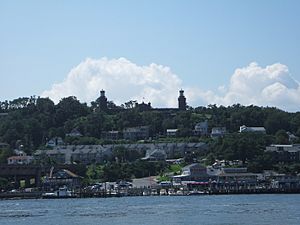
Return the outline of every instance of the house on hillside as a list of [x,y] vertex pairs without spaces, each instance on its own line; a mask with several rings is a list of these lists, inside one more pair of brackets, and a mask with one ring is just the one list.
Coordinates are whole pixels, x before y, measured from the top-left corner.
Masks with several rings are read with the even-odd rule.
[[77,163],[86,164],[97,163],[101,163],[111,157],[112,151],[112,146],[92,145],[67,145],[65,146],[57,146],[52,149],[46,150],[37,150],[34,155],[37,160],[41,160],[46,157],[49,158],[58,164],[70,164]]
[[146,156],[141,160],[152,161],[165,161],[167,157],[167,155],[165,151],[161,149],[150,149],[146,152]]
[[167,136],[170,137],[176,137],[178,132],[178,129],[167,129],[166,133],[167,131]]
[[74,128],[76,129],[74,129],[69,133],[66,134],[66,136],[73,137],[82,137],[83,136],[78,129]]
[[7,164],[10,165],[26,165],[30,164],[33,160],[33,157],[31,156],[23,155],[20,155],[16,156],[12,156],[8,158],[7,159]]
[[197,123],[194,128],[194,134],[198,136],[206,136],[208,133],[208,122],[206,121],[198,123]]
[[211,133],[211,137],[213,138],[224,137],[224,136],[226,133],[226,127],[213,127]]
[[54,137],[50,139],[46,144],[46,146],[51,147],[59,146],[60,145],[64,145],[63,139],[60,137]]
[[149,137],[149,126],[142,126],[138,127],[133,127],[125,128],[123,131],[123,138],[129,140],[141,140],[148,139]]
[[122,139],[122,132],[113,130],[111,131],[103,131],[101,135],[102,138],[108,140],[117,140]]
[[6,143],[0,143],[0,151],[2,149],[6,149],[10,147],[10,145]]
[[255,132],[264,133],[264,134],[266,133],[266,129],[263,127],[248,127],[244,125],[240,126],[240,128],[239,132],[241,133],[250,132]]
[[294,144],[292,145],[271,145],[266,147],[265,152],[266,152],[270,153],[275,161],[280,163],[281,162],[285,163],[296,162],[300,162],[300,144]]

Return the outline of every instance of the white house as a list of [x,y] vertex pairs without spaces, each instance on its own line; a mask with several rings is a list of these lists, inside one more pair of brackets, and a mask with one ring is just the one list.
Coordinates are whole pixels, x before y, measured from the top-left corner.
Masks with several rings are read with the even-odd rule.
[[167,136],[172,137],[177,136],[178,129],[167,129]]
[[208,133],[208,122],[206,121],[198,123],[197,123],[194,128],[194,131],[195,135],[207,135]]
[[216,137],[215,138],[219,137],[223,137],[226,133],[226,127],[213,127],[211,132],[211,136],[212,138]]
[[266,131],[264,127],[248,127],[244,125],[240,126],[240,128],[239,132],[241,133],[250,132],[255,132],[266,133]]

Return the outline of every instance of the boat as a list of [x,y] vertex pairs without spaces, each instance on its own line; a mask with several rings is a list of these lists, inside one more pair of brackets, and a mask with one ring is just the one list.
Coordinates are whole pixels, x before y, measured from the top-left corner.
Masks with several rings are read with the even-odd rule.
[[189,190],[188,195],[204,195],[208,194],[206,191],[194,190],[190,191]]
[[76,198],[77,196],[65,186],[61,187],[56,191],[52,192],[47,192],[42,194],[42,198],[48,198],[46,199],[55,198]]

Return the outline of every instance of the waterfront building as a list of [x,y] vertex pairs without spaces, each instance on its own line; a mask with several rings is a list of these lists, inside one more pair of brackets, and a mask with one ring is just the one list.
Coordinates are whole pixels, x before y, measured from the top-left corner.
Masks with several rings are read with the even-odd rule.
[[257,182],[257,178],[259,174],[247,172],[247,168],[237,168],[229,167],[231,168],[221,167],[217,167],[211,166],[205,167],[198,163],[193,163],[183,168],[181,175],[172,176],[174,185],[195,184],[201,185],[203,184],[207,185],[209,183],[216,185],[220,187],[226,185],[234,185],[238,184],[249,185],[253,185],[255,186]]
[[66,186],[67,187],[72,189],[77,188],[78,188],[81,186],[81,182],[83,178],[72,172],[66,169],[60,169],[62,170],[54,171],[52,174],[52,172],[45,178],[43,182],[43,186],[44,190],[57,189],[60,187]]
[[182,184],[186,182],[186,183],[190,181],[208,181],[209,179],[209,175],[207,172],[207,168],[202,165],[198,163],[193,163],[182,168],[182,173],[179,175],[173,176],[173,183],[176,184]]

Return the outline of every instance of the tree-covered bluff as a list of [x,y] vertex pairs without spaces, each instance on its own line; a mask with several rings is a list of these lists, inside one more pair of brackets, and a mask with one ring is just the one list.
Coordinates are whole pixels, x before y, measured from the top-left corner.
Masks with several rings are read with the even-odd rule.
[[[275,167],[270,156],[264,153],[265,146],[272,144],[287,144],[291,143],[286,133],[288,131],[300,137],[300,112],[286,112],[276,108],[266,107],[234,105],[228,107],[212,105],[193,108],[189,106],[187,110],[163,109],[143,110],[134,106],[133,100],[117,107],[113,102],[108,102],[108,110],[101,110],[98,98],[90,104],[82,103],[73,95],[62,99],[57,105],[48,98],[35,97],[25,98],[19,98],[12,101],[0,102],[0,142],[10,144],[10,150],[22,145],[24,150],[29,154],[33,154],[36,149],[45,147],[46,142],[54,137],[62,137],[67,144],[96,144],[125,143],[129,142],[121,139],[116,141],[106,140],[103,136],[104,131],[121,131],[127,127],[149,126],[151,139],[143,141],[153,142],[165,141],[174,142],[181,140],[192,142],[205,141],[210,147],[208,151],[194,156],[185,156],[191,160],[195,157],[199,159],[206,158],[208,162],[213,162],[214,159],[241,160],[249,163],[249,167],[253,170],[267,169]],[[226,127],[228,133],[224,138],[212,139],[208,136],[194,136],[193,131],[196,124],[207,120],[209,130],[214,127]],[[241,125],[266,128],[266,134],[241,134],[237,131]],[[179,129],[176,137],[166,138],[166,129]],[[76,129],[84,136],[79,138],[73,138],[65,135]],[[8,150],[2,153],[1,161],[4,162],[8,154]],[[294,138],[293,143],[300,141]]]

